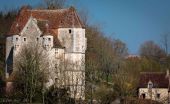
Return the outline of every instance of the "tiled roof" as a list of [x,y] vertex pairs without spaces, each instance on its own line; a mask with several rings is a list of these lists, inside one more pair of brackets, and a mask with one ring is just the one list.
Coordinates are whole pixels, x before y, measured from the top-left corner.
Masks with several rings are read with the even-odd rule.
[[[43,23],[48,22],[49,28],[50,29],[57,29],[61,27],[66,28],[73,28],[71,27],[79,28],[83,28],[84,26],[82,22],[80,20],[74,8],[72,7],[71,7],[67,9],[48,10],[31,10],[25,7],[26,8],[22,8],[19,14],[16,18],[16,19],[12,25],[10,31],[9,30],[9,35],[18,34],[19,34],[26,24],[28,20],[31,16],[36,19],[40,22],[41,26],[40,28],[43,29],[45,24]],[[42,21],[42,25],[41,23]]]
[[48,10],[31,10],[26,7],[23,7],[20,11],[16,19],[13,23],[9,32],[8,35],[13,35],[18,34],[22,31],[29,19],[31,17],[35,18],[37,21],[38,26],[43,33],[42,35],[46,35],[47,33],[46,23],[47,25],[48,23],[48,33],[54,37],[54,46],[56,47],[60,47],[61,45],[57,37],[58,33],[58,28],[83,28],[84,26],[82,22],[80,20],[77,14],[75,9],[72,7],[71,7],[67,9]]
[[143,72],[141,73],[140,73],[139,88],[147,88],[148,87],[148,83],[150,80],[153,84],[153,87],[156,88],[168,88],[168,86],[169,82],[167,77],[166,79],[166,73],[160,72]]

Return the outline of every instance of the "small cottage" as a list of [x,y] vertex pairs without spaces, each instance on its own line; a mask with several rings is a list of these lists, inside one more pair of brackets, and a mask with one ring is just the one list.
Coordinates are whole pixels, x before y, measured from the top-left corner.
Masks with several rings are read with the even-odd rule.
[[168,73],[160,72],[142,72],[141,74],[140,72],[139,87],[138,92],[139,98],[144,99],[149,99],[161,102],[167,102],[168,100],[169,84],[169,71]]

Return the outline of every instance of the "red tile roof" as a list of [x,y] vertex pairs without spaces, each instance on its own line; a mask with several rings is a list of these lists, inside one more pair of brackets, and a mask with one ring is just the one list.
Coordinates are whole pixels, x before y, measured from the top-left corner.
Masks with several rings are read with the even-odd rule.
[[140,73],[139,88],[147,88],[148,87],[148,83],[150,80],[153,84],[153,87],[156,88],[168,88],[168,84],[169,84],[168,78],[166,78],[166,73],[160,72],[143,72],[141,73]]
[[[12,25],[8,35],[19,34],[22,30],[28,21],[28,20],[31,16],[39,21],[44,21],[48,22],[49,28],[50,29],[57,29],[61,27],[66,28],[73,28],[71,27],[78,28],[83,28],[84,26],[82,22],[80,20],[77,14],[75,9],[72,7],[71,7],[67,9],[48,10],[31,10],[25,7],[23,8],[22,8],[19,14],[16,18],[16,19]],[[44,28],[44,26],[40,27],[43,28]],[[41,25],[43,25],[42,23]]]
[[59,40],[57,39],[58,29],[59,28],[84,28],[84,26],[82,22],[80,21],[79,17],[76,12],[76,10],[72,7],[71,7],[67,9],[48,10],[33,10],[26,8],[28,7],[23,7],[20,11],[16,18],[16,19],[13,23],[8,34],[8,35],[12,35],[19,34],[23,29],[31,16],[37,20],[37,22],[38,26],[43,33],[44,36],[47,31],[45,30],[47,30],[45,25],[48,23],[48,30],[49,34],[53,35],[54,37],[54,45],[58,47],[59,46],[61,46]]

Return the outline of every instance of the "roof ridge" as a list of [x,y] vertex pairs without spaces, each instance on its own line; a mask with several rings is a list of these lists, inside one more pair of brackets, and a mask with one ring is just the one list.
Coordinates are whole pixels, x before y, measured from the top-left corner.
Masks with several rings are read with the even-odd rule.
[[167,72],[140,72],[140,74],[160,74],[165,73]]
[[37,9],[27,10],[30,11],[41,11],[44,12],[42,11],[46,12],[48,11],[49,12],[53,12],[66,11],[70,9],[68,8],[65,8],[61,9]]

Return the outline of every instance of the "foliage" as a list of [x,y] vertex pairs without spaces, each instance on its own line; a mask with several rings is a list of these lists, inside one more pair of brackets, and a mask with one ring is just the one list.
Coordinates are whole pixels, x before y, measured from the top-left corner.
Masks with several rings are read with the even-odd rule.
[[63,8],[66,2],[66,0],[44,0],[45,6],[46,8],[51,9],[59,9]]
[[17,88],[21,94],[21,96],[29,102],[32,103],[32,102],[37,100],[37,98],[35,99],[36,96],[42,96],[42,91],[44,88],[44,84],[46,80],[48,72],[46,71],[48,70],[46,65],[47,65],[46,61],[45,60],[45,54],[44,56],[42,49],[41,51],[38,47],[28,46],[27,46],[14,58],[17,59],[15,65],[16,65],[14,71],[16,70],[17,72]]
[[55,88],[55,86],[51,86],[47,92],[45,94],[45,103],[48,104],[75,104],[75,102],[73,98],[70,98],[69,91],[69,89],[67,88]]
[[[89,25],[88,22],[87,11],[85,15],[83,12],[80,16],[85,24],[86,28],[87,45],[86,58],[86,93],[87,91],[86,98],[89,99],[95,99],[99,101],[103,104],[109,103],[117,97],[127,97],[136,95],[136,90],[138,83],[139,76],[140,72],[145,71],[163,71],[168,68],[170,68],[170,57],[167,52],[170,46],[167,43],[167,38],[164,38],[164,44],[165,51],[157,44],[153,41],[148,41],[142,44],[139,51],[141,57],[126,59],[126,57],[128,54],[128,49],[125,43],[118,39],[114,39],[113,37],[108,37],[103,33],[101,28],[95,25]],[[69,90],[65,88],[61,89],[52,87],[47,91],[43,97],[44,85],[46,78],[46,74],[49,72],[45,72],[45,64],[42,58],[42,53],[33,49],[26,49],[21,55],[20,53],[22,59],[17,59],[22,61],[18,61],[16,67],[19,71],[17,76],[19,82],[17,86],[18,88],[14,96],[20,97],[22,99],[26,99],[30,102],[42,101],[44,97],[47,104],[54,103],[52,102],[75,103],[74,99],[71,99],[68,93]],[[0,34],[7,34],[13,21],[17,15],[17,11],[11,11],[7,13],[0,13]],[[66,0],[43,0],[45,3],[45,8],[52,9],[57,9],[65,7]]]
[[143,56],[150,58],[154,58],[155,60],[159,60],[161,58],[166,56],[166,54],[164,50],[160,48],[161,47],[152,41],[147,41],[141,45],[140,48],[140,55]]

